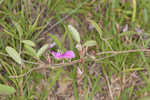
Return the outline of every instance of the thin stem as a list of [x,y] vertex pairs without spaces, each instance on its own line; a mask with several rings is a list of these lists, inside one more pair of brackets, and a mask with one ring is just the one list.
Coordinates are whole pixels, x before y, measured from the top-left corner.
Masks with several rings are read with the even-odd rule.
[[150,49],[136,49],[134,50],[119,51],[106,51],[95,54],[97,55],[110,54],[119,54],[126,53],[139,52],[150,52]]
[[[93,61],[98,62],[107,58],[118,55],[119,54],[126,53],[141,52],[150,52],[150,50],[148,49],[137,49],[135,50],[120,51],[107,51],[95,54],[98,56],[105,54],[112,54],[112,55],[104,57],[105,58],[100,58],[94,59],[89,57],[91,56],[87,57],[84,57],[80,59],[72,61],[72,62],[65,63],[53,64],[53,65],[42,63],[39,64],[39,63],[29,62],[30,63],[34,64],[38,64],[40,65],[37,67],[35,67],[31,69],[27,72],[18,76],[9,76],[9,78],[20,78],[25,76],[34,71],[42,69],[55,69],[63,67],[66,67],[74,64],[81,63],[81,62],[82,59],[83,62],[82,63],[85,62],[89,61]],[[24,61],[27,62],[28,63],[28,61]]]

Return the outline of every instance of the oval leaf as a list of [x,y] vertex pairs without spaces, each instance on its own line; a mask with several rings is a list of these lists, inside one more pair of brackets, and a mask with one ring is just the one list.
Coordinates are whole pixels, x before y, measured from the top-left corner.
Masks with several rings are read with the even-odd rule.
[[48,44],[43,45],[38,51],[37,54],[38,58],[39,57],[45,52],[48,47]]
[[72,35],[72,36],[76,42],[77,41],[79,44],[80,42],[80,37],[79,33],[72,25],[68,25],[68,29]]
[[12,59],[14,59],[17,63],[21,64],[21,58],[19,54],[14,48],[10,47],[6,47],[6,51]]
[[14,24],[20,36],[24,35],[23,34],[23,32],[22,28],[17,22],[13,21]]
[[32,56],[37,58],[38,57],[36,51],[31,47],[27,45],[24,46],[28,54]]
[[97,43],[95,42],[97,41],[91,40],[87,41],[82,45],[84,46],[91,47],[92,46],[96,46]]
[[12,87],[6,85],[0,84],[0,95],[10,95],[16,92],[16,90]]
[[21,42],[29,46],[35,47],[36,46],[35,43],[30,40],[24,40]]

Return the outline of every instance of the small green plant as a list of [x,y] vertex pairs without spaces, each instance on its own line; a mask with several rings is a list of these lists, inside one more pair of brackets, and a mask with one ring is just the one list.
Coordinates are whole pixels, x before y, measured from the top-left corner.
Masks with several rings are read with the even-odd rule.
[[149,0],[0,0],[0,84],[0,99],[5,100],[30,100],[37,99],[41,100],[54,99],[59,99],[57,98],[68,100],[72,99],[79,100],[99,100],[103,99],[114,100],[144,100],[149,99],[150,84],[149,79],[150,74],[149,59],[150,61],[149,48],[150,36],[149,34],[150,4]]

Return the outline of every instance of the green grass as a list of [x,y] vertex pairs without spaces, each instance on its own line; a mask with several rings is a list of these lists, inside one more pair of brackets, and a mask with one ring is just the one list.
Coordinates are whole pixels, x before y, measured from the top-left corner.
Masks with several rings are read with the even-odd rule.
[[[150,52],[129,52],[116,54],[115,51],[125,51],[139,49],[149,49],[149,28],[150,26],[149,21],[150,17],[149,13],[150,9],[150,0],[86,0],[33,0],[31,3],[31,0],[0,0],[0,83],[15,88],[16,92],[7,96],[5,95],[0,96],[0,99],[5,100],[45,100],[55,98],[59,99],[64,98],[68,100],[73,97],[76,100],[101,100],[102,98],[106,100],[149,100],[150,87],[149,83],[150,73],[150,63],[149,65],[150,56]],[[89,47],[86,56],[90,57],[85,62],[72,64],[71,66],[59,65],[59,68],[55,69],[40,69],[27,74],[25,76],[17,78],[10,78],[10,76],[19,76],[39,66],[45,67],[48,61],[48,55],[51,59],[51,63],[55,64],[66,63],[70,62],[67,60],[62,60],[64,61],[54,59],[49,53],[50,49],[46,50],[43,55],[38,58],[36,54],[41,47],[46,44],[50,44],[56,42],[56,47],[51,49],[56,51],[60,49],[63,53],[68,50],[73,50],[77,56],[71,61],[80,59],[80,54],[76,47],[77,43],[69,32],[68,25],[74,26],[80,34],[81,44],[83,44],[90,39],[96,41],[96,46]],[[7,46],[14,48],[23,59],[23,63],[19,64],[8,55],[6,48]],[[24,40],[30,40],[37,45],[34,47],[27,47],[22,41]],[[77,67],[83,68],[84,72],[80,83],[78,78]],[[105,52],[106,51],[114,51],[114,52],[97,55],[93,52],[100,53]],[[129,28],[124,32],[123,30],[127,24]],[[40,61],[46,64],[36,64]],[[64,87],[66,86],[65,90],[61,91]]]

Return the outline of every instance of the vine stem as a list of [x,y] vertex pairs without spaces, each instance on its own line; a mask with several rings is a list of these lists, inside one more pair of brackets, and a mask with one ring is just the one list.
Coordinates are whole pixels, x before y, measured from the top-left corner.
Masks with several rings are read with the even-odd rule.
[[[98,56],[106,54],[112,54],[112,55],[102,58],[96,58],[98,59],[92,58],[89,57],[91,56],[88,56],[81,58],[80,59],[65,63],[53,64],[38,63],[33,63],[35,64],[39,64],[39,66],[37,67],[35,67],[31,69],[27,72],[23,74],[16,76],[18,75],[14,76],[9,76],[9,78],[20,78],[25,76],[28,75],[28,74],[33,72],[34,71],[42,69],[55,69],[63,67],[65,67],[75,64],[83,62],[92,61],[98,62],[107,58],[118,55],[119,54],[127,53],[140,52],[150,52],[150,50],[148,49],[134,49],[136,50],[132,50],[120,51],[107,51],[101,52],[96,54],[95,56]],[[27,62],[28,64],[28,61],[24,61]]]

